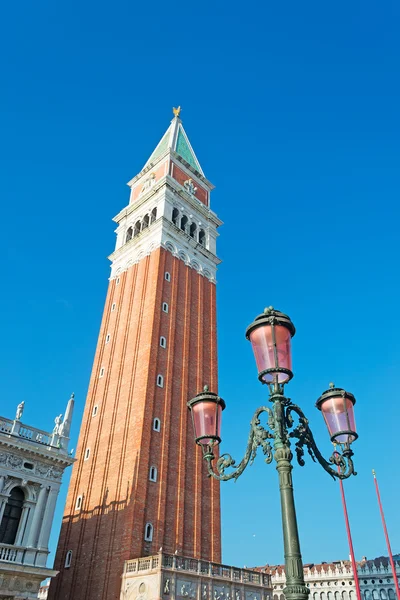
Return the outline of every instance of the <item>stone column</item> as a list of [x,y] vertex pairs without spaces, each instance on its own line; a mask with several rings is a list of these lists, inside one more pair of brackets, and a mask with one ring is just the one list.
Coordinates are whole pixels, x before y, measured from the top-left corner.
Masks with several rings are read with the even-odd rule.
[[4,510],[8,500],[8,497],[2,496],[0,496],[0,524],[4,513]]
[[22,541],[27,524],[28,519],[33,506],[32,501],[26,500],[23,505],[22,512],[18,529],[15,541],[15,545],[19,546],[22,545]]
[[43,516],[42,526],[39,534],[38,545],[37,543],[38,548],[47,550],[48,546],[48,542],[52,525],[55,508],[58,495],[59,487],[55,487],[50,488],[44,513]]
[[44,505],[47,499],[48,489],[43,484],[41,487],[36,505],[34,509],[33,518],[29,529],[27,532],[26,546],[31,547],[36,547],[39,535],[40,527],[42,522],[42,518]]

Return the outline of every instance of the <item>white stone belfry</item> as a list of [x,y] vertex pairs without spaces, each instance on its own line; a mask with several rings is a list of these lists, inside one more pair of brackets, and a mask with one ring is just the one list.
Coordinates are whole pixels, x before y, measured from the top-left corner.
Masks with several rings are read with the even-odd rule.
[[58,423],[51,433],[25,425],[21,421],[24,403],[19,403],[14,421],[0,416],[0,598],[30,599],[37,598],[40,582],[48,577],[55,576],[57,572],[45,567],[49,552],[48,543],[63,471],[75,461],[68,453],[68,442],[74,402],[73,394],[68,403],[64,419]]
[[210,193],[214,187],[205,177],[178,115],[172,119],[168,129],[140,173],[127,184],[131,190],[129,205],[115,217],[114,221],[118,223],[116,249],[109,258],[112,262],[111,271],[111,278],[116,278],[122,272],[156,249],[162,247],[210,280],[215,282],[217,265],[221,262],[216,255],[217,229],[222,223],[210,208]]

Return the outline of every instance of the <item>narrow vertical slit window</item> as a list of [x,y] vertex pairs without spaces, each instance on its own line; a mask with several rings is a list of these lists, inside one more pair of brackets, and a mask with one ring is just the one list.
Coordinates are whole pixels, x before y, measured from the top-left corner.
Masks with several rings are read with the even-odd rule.
[[81,509],[82,503],[82,496],[78,496],[76,502],[75,509],[77,510]]
[[102,378],[104,376],[105,368],[103,367],[101,367],[100,371],[99,378]]
[[92,417],[95,417],[97,414],[98,410],[98,406],[96,404],[93,408],[92,415]]
[[161,423],[159,418],[154,418],[153,423],[153,430],[159,432],[160,432],[161,427]]
[[114,312],[116,308],[116,304],[115,301],[112,305],[111,310],[111,312]]
[[87,448],[85,452],[84,459],[85,461],[89,459],[90,453],[90,448]]
[[65,564],[65,568],[70,568],[72,560],[72,550],[69,550],[66,555]]
[[150,523],[146,523],[145,530],[145,535],[144,537],[145,541],[149,541],[151,542],[153,538],[153,525]]
[[157,376],[157,386],[162,388],[164,384],[164,380],[162,375],[160,374],[158,375]]
[[162,348],[166,348],[167,342],[166,343],[166,338],[163,336],[161,336],[160,339],[160,345]]
[[110,334],[107,334],[106,338],[105,343],[108,344],[110,340]]
[[171,281],[171,276],[169,272],[165,272],[165,280],[169,282]]
[[151,466],[150,468],[149,475],[149,480],[153,482],[156,482],[157,480],[157,469],[155,466]]

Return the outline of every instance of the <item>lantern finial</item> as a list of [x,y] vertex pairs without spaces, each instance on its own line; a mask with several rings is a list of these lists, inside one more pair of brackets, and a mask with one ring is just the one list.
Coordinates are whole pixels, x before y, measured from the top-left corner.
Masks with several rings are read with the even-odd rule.
[[335,384],[332,382],[329,383],[329,388],[332,389],[335,387]]
[[204,385],[203,391],[206,392],[210,391],[209,390],[209,386],[208,385]]

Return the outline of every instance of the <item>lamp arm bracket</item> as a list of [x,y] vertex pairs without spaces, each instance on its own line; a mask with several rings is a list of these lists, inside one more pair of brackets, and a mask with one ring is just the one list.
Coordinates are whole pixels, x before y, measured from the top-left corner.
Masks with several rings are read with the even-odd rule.
[[[274,423],[274,416],[272,411],[269,407],[263,406],[256,410],[251,420],[247,446],[243,459],[237,464],[230,454],[225,453],[218,458],[216,464],[216,473],[213,468],[212,462],[215,457],[211,446],[205,450],[204,457],[207,461],[208,465],[208,475],[220,481],[226,481],[232,479],[236,480],[243,472],[249,463],[253,463],[259,446],[261,447],[267,464],[271,463],[273,459],[272,447],[269,440],[274,438],[273,434],[262,426],[260,422],[260,415],[265,412],[268,416],[267,424],[269,429],[273,431]],[[234,471],[227,473],[225,472],[227,468],[233,468]]]
[[[322,455],[316,443],[312,432],[309,426],[309,422],[300,407],[291,403],[286,407],[285,420],[288,429],[292,429],[288,436],[296,439],[295,448],[298,462],[300,466],[305,466],[304,455],[304,446],[306,446],[309,454],[314,462],[318,461],[320,464],[333,478],[346,479],[353,474],[356,475],[352,459],[353,452],[348,444],[341,445],[342,452],[337,451],[336,447],[331,457],[327,461]],[[298,424],[293,430],[294,419],[292,413],[296,413],[298,417]],[[333,464],[336,468],[332,468]]]

